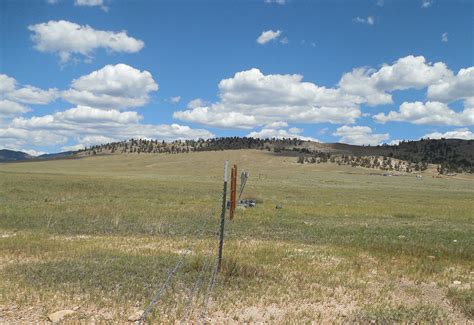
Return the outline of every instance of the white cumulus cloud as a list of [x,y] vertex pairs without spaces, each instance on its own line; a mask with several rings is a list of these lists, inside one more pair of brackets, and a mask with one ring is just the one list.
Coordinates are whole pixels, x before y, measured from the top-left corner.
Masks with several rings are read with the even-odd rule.
[[256,68],[236,73],[232,78],[222,80],[219,84],[219,91],[220,101],[208,105],[188,107],[187,110],[175,112],[173,116],[178,119],[214,126],[229,128],[250,128],[275,122],[286,122],[317,123],[321,122],[338,123],[353,123],[361,114],[357,103],[358,97],[344,94],[336,89],[321,87],[309,82],[302,82],[302,75],[283,75],[279,74],[265,75]]
[[461,139],[470,140],[474,139],[474,133],[467,128],[460,128],[454,130],[445,132],[443,133],[439,132],[435,132],[427,134],[424,135],[423,138],[438,139],[443,138],[447,139],[450,138]]
[[429,99],[444,102],[451,102],[462,99],[474,98],[474,67],[460,69],[457,75],[452,74],[448,74],[444,76],[435,83],[429,86],[427,94]]
[[274,31],[272,30],[266,30],[268,31],[263,31],[259,37],[257,38],[257,42],[262,45],[274,40],[276,40],[281,36],[282,32],[281,30]]
[[78,6],[92,6],[90,7],[97,6],[101,6],[105,3],[104,2],[103,0],[74,0],[74,4]]
[[32,33],[31,38],[35,45],[34,46],[39,52],[55,53],[59,56],[62,63],[68,62],[72,55],[76,54],[80,54],[90,59],[94,51],[99,48],[103,48],[111,52],[119,52],[132,53],[140,51],[144,46],[144,42],[138,39],[128,36],[125,31],[116,32],[108,31],[96,30],[88,25],[81,25],[64,20],[56,21],[51,21],[28,26],[28,28]]
[[0,147],[7,148],[21,148],[27,146],[35,146],[54,145],[64,143],[68,140],[65,136],[47,131],[41,130],[30,130],[10,127],[8,126],[6,127],[0,127]]
[[392,96],[388,92],[396,90],[404,90],[412,88],[417,89],[421,89],[434,84],[443,79],[452,76],[452,73],[443,62],[431,63],[427,63],[423,56],[414,56],[410,55],[399,59],[391,65],[383,65],[380,69],[376,70],[368,68],[357,68],[350,72],[344,74],[338,84],[343,92],[363,97],[369,105],[376,105],[392,103]]
[[447,32],[443,32],[445,33],[442,33],[441,38],[442,42],[448,42],[449,40],[449,34]]
[[63,98],[72,103],[78,105],[82,105],[100,108],[116,108],[120,109],[143,106],[149,101],[149,93],[158,90],[158,85],[148,71],[141,71],[125,64],[119,64],[115,65],[108,65],[99,70],[93,72],[72,81],[70,89],[63,92]]
[[180,102],[181,100],[181,96],[172,96],[174,97],[170,97],[168,100],[168,102],[173,103],[171,104],[176,104]]
[[20,102],[30,104],[36,104],[45,105],[55,100],[59,95],[58,89],[53,89],[43,90],[29,85],[22,88],[13,91],[7,94],[7,98]]
[[384,123],[391,121],[403,121],[415,124],[448,125],[459,126],[470,125],[474,125],[474,108],[466,108],[461,112],[457,112],[449,108],[446,104],[438,102],[433,102],[429,101],[425,103],[419,102],[405,102],[400,105],[399,111],[390,111],[386,116],[384,113],[380,113],[373,116],[375,122]]
[[345,125],[340,127],[332,134],[335,136],[339,136],[340,138],[339,142],[358,145],[377,145],[389,139],[389,133],[378,134],[374,134],[371,128],[367,126],[349,126]]
[[117,141],[133,138],[150,138],[164,140],[208,138],[215,136],[210,132],[203,129],[194,129],[184,125],[174,124],[162,124],[158,125],[141,123],[143,117],[134,111],[106,110],[83,106],[79,106],[67,110],[41,116],[35,116],[27,118],[15,118],[7,125],[0,127],[0,147],[24,147],[34,145],[48,146],[64,144],[72,141],[76,142],[74,146],[83,146],[111,140]]
[[59,95],[58,90],[54,88],[49,89],[45,90],[35,87],[28,85],[18,88],[17,86],[17,82],[15,79],[4,74],[0,74],[0,99],[8,99],[15,102],[19,102],[29,104],[35,104],[44,105],[49,103],[55,100]]
[[288,123],[287,123],[283,121],[275,121],[277,122],[272,122],[264,126],[264,128],[274,129],[283,128],[284,128],[288,127]]
[[0,118],[4,117],[10,117],[19,115],[25,113],[29,111],[29,109],[23,105],[20,104],[9,100],[0,100]]
[[[30,110],[16,101],[43,104],[55,98],[56,90],[45,91],[31,86],[18,88],[15,79],[5,75],[0,75],[0,147],[29,149],[33,146],[40,146],[44,147],[62,145],[65,149],[76,148],[104,142],[124,140],[132,138],[149,138],[165,140],[208,138],[215,136],[206,129],[197,129],[175,123],[171,124],[149,124],[141,122],[144,118],[135,111],[129,111],[125,109],[141,106],[148,102],[150,93],[158,90],[158,86],[149,72],[139,70],[124,64],[108,65],[96,71],[73,80],[70,89],[60,92],[63,99],[78,106],[49,114],[32,116],[27,118],[17,116]],[[15,101],[9,99],[14,97]]]
[[74,4],[78,6],[101,6],[104,4],[103,1],[104,0],[74,0]]
[[74,144],[76,145],[66,146],[62,146],[61,149],[62,152],[71,151],[76,151],[81,150],[86,148],[86,146],[82,144]]
[[296,138],[307,141],[318,141],[317,139],[310,137],[304,136],[301,134],[303,130],[297,128],[283,129],[279,129],[275,128],[265,127],[259,131],[255,131],[251,132],[246,136],[249,137],[258,138],[262,139],[269,138],[267,139],[275,138],[279,139],[288,138]]
[[196,98],[188,102],[187,107],[187,108],[192,109],[204,106],[208,104],[207,102],[200,98]]
[[0,74],[0,94],[3,94],[11,92],[15,90],[16,85],[16,81],[15,79],[4,74]]
[[[427,62],[423,56],[410,55],[401,58],[390,64],[384,64],[378,69],[362,67],[343,74],[336,87],[330,88],[303,81],[303,76],[296,74],[270,74],[266,75],[256,68],[235,73],[233,77],[221,80],[219,84],[219,100],[213,103],[206,103],[201,100],[190,103],[186,109],[175,112],[173,117],[182,120],[217,127],[250,129],[258,126],[262,127],[273,122],[352,124],[362,115],[360,105],[365,104],[372,106],[393,103],[392,92],[412,89],[427,89],[427,97],[430,104],[416,104],[404,103],[399,112],[393,111],[386,115],[382,113],[373,116],[377,122],[402,121],[419,124],[470,125],[474,103],[474,67],[461,69],[456,76],[443,62]],[[458,113],[441,103],[464,99],[464,110]],[[366,112],[364,116],[373,115]]]
[[424,8],[428,8],[432,6],[433,2],[433,0],[422,0],[421,3],[421,7]]
[[108,7],[104,5],[104,0],[74,0],[74,5],[79,6],[98,7],[100,7],[103,11],[107,12],[108,11]]
[[284,5],[286,2],[286,0],[265,0],[264,2],[269,4],[271,3],[275,3],[280,5]]
[[365,24],[367,24],[371,26],[375,24],[375,20],[373,16],[368,16],[367,18],[359,17],[360,16],[353,18],[353,22]]

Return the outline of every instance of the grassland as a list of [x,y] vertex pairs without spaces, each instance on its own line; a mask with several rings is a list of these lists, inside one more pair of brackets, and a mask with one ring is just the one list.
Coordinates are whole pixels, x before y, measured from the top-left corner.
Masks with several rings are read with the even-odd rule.
[[[432,178],[428,172],[422,179],[411,176],[383,177],[370,170],[325,164],[299,165],[295,159],[255,150],[241,150],[170,155],[140,155],[132,154],[100,156],[79,159],[7,164],[0,165],[0,322],[22,322],[45,321],[49,313],[63,309],[75,309],[69,320],[126,322],[129,316],[145,308],[172,268],[192,242],[193,249],[148,318],[152,322],[171,322],[177,320],[196,320],[293,323],[315,320],[321,322],[472,322],[474,317],[473,281],[474,277],[474,178]],[[257,199],[257,208],[238,210],[235,220],[227,223],[223,268],[210,295],[207,313],[203,314],[205,297],[215,250],[222,183],[222,166],[225,158],[251,172],[245,196]],[[201,282],[197,281],[201,270],[205,271]],[[194,299],[189,301],[197,282]]]

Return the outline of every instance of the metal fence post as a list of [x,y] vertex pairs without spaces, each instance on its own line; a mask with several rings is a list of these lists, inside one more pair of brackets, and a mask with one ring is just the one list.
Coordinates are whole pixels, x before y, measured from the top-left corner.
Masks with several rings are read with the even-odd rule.
[[226,159],[224,166],[224,182],[223,189],[222,210],[221,214],[220,235],[219,245],[218,256],[218,265],[217,269],[219,272],[221,268],[222,258],[223,245],[224,235],[225,218],[226,206],[226,197],[228,177],[228,162]]

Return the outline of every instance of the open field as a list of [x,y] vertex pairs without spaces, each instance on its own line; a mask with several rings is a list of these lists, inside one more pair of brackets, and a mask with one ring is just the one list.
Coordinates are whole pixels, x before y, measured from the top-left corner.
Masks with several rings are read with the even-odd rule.
[[[208,252],[217,246],[216,234],[221,198],[223,160],[228,159],[251,173],[244,196],[258,199],[257,208],[238,210],[235,221],[227,223],[223,269],[210,296],[207,314],[202,319],[243,322],[262,321],[285,323],[316,320],[322,322],[415,321],[465,323],[474,320],[474,178],[469,176],[454,178],[432,178],[430,173],[421,179],[413,176],[389,177],[373,175],[374,170],[327,164],[298,165],[294,157],[278,156],[265,151],[242,150],[169,155],[120,155],[98,156],[80,159],[6,164],[0,166],[0,322],[45,321],[49,313],[64,309],[76,309],[67,319],[126,322],[130,315],[144,309],[189,244],[195,242],[195,247],[147,319],[153,321],[200,320],[210,274]],[[196,282],[195,299],[192,305],[188,299]],[[201,270],[206,270],[201,282],[197,281]]]

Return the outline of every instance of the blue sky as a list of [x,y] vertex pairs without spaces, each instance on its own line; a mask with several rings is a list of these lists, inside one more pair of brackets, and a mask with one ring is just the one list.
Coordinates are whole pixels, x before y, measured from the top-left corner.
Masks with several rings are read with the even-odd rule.
[[27,151],[31,153],[53,152],[133,137],[157,138],[166,140],[216,136],[301,137],[326,142],[344,142],[358,144],[390,143],[398,140],[442,137],[473,138],[474,110],[474,0],[453,0],[287,1],[214,1],[0,0],[0,147]]

